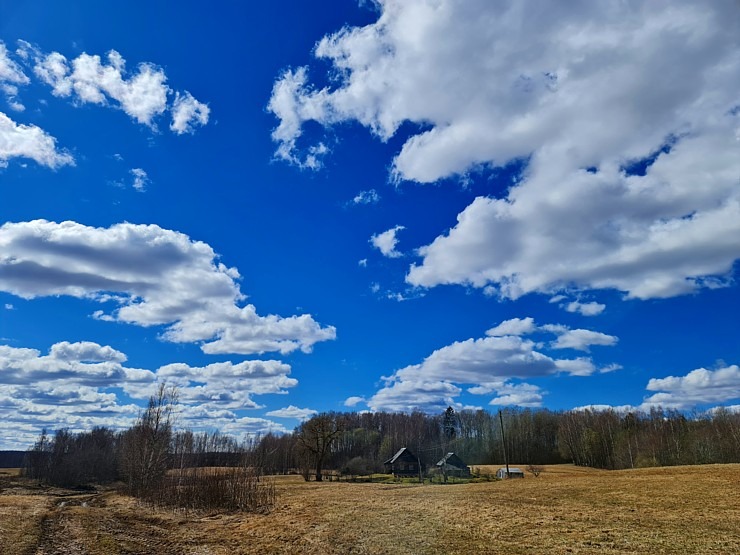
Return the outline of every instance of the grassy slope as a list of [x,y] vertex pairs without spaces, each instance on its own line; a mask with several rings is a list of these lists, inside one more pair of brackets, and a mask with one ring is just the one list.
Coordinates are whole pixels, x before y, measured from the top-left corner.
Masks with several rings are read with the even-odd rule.
[[71,549],[90,554],[137,553],[212,555],[247,553],[381,554],[524,553],[551,554],[580,553],[723,554],[740,553],[740,464],[696,467],[679,467],[610,472],[564,466],[550,467],[538,478],[463,485],[404,485],[336,483],[304,483],[298,477],[278,478],[279,504],[270,515],[215,515],[199,517],[139,508],[129,499],[110,492],[96,497],[85,506],[71,498],[62,507],[58,496],[0,494],[0,532],[0,554],[37,553],[28,546],[41,545],[39,553],[52,552],[53,534],[63,532]]

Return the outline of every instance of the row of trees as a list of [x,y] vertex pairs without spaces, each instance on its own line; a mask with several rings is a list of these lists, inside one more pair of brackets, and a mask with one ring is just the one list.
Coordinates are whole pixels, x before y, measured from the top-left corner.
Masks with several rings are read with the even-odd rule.
[[580,465],[611,469],[666,465],[740,462],[740,414],[722,410],[709,414],[687,415],[677,411],[657,409],[646,412],[623,413],[610,410],[598,411],[590,410],[558,412],[542,409],[507,409],[500,415],[484,411],[455,411],[449,407],[442,415],[431,415],[420,413],[323,413],[304,422],[290,435],[266,435],[254,443],[255,454],[266,473],[286,473],[301,467],[306,475],[310,468],[319,481],[326,467],[355,475],[382,471],[384,462],[403,446],[411,449],[425,466],[430,467],[447,452],[454,452],[469,464],[504,464],[506,454],[510,462],[531,465],[553,464],[571,462]]
[[239,443],[233,438],[216,433],[195,434],[189,431],[176,431],[173,427],[178,392],[163,385],[150,399],[146,409],[131,428],[119,433],[100,427],[87,432],[72,433],[65,429],[57,430],[52,437],[44,431],[27,455],[24,470],[26,476],[51,485],[75,487],[118,482],[127,493],[155,505],[197,509],[217,509],[253,511],[268,511],[275,503],[274,483],[261,477],[261,467],[252,459],[255,452],[253,442]]
[[649,412],[579,411],[556,412],[544,409],[507,409],[497,414],[481,410],[456,412],[450,407],[443,414],[405,413],[322,413],[303,422],[292,434],[270,434],[241,442],[218,433],[197,434],[173,429],[177,392],[162,386],[132,427],[119,434],[102,427],[77,435],[63,429],[50,436],[43,432],[26,459],[26,475],[53,484],[66,486],[121,481],[127,493],[157,504],[259,510],[268,508],[275,500],[274,487],[261,476],[300,471],[306,479],[322,480],[326,469],[356,475],[383,472],[383,463],[402,447],[408,447],[428,469],[448,452],[454,452],[469,464],[502,464],[506,461],[527,465],[567,463],[611,469],[664,465],[740,462],[740,414],[722,410],[700,415],[654,409]]
[[709,415],[687,415],[674,410],[653,409],[648,413],[634,413],[622,414],[611,411],[585,411],[562,413],[559,430],[560,451],[576,464],[611,469],[692,464],[727,463],[740,462],[740,414],[720,409]]
[[495,464],[504,461],[504,446],[510,459],[535,464],[557,464],[566,460],[558,449],[559,413],[543,410],[506,410],[504,417],[506,446],[502,438],[501,428],[497,415],[484,411],[455,411],[449,407],[443,414],[431,415],[420,412],[404,413],[323,413],[304,422],[290,435],[267,434],[254,443],[257,456],[266,472],[272,474],[287,473],[300,468],[305,477],[310,472],[320,481],[326,468],[354,475],[384,471],[383,462],[389,459],[402,447],[406,447],[416,454],[424,466],[431,467],[447,452],[454,452],[469,464]]

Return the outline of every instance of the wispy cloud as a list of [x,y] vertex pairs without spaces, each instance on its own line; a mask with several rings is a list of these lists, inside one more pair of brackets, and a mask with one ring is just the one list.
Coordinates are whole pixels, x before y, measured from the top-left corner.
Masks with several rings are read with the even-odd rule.
[[368,190],[359,192],[352,200],[352,204],[358,205],[377,204],[380,200],[380,196],[375,189]]
[[149,182],[149,178],[147,172],[140,168],[134,168],[130,170],[130,174],[133,176],[133,181],[132,186],[136,191],[140,192],[144,192]]

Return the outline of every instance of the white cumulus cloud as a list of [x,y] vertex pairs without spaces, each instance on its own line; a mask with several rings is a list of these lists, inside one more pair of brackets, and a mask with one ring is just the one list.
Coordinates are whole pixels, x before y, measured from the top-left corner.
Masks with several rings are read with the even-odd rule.
[[[561,338],[571,348],[587,349],[588,345],[599,344],[608,345],[605,339],[614,337],[587,330],[573,330],[561,325],[536,326],[531,318],[517,318],[503,322],[487,332],[487,337],[454,342],[433,352],[420,363],[398,370],[385,380],[385,385],[366,402],[372,410],[386,410],[437,409],[452,404],[451,400],[458,396],[462,390],[460,385],[470,385],[468,392],[477,395],[497,393],[491,404],[519,404],[523,406],[537,406],[541,404],[543,392],[538,386],[527,383],[512,383],[511,380],[531,379],[561,374],[576,376],[589,376],[598,370],[590,358],[558,358],[545,352],[546,343],[538,343],[522,336],[537,333],[557,336],[549,348],[564,348],[558,342]],[[580,342],[570,338],[580,338]]]
[[96,311],[95,316],[102,320],[124,322],[141,326],[167,325],[162,338],[169,341],[199,343],[205,353],[236,353],[247,354],[277,351],[284,354],[299,349],[308,353],[316,342],[334,339],[336,334],[334,327],[322,327],[308,314],[286,317],[274,315],[260,316],[252,304],[243,304],[244,297],[238,285],[239,272],[219,262],[212,248],[183,234],[154,225],[118,224],[108,228],[93,228],[74,222],[59,223],[38,220],[33,222],[7,223],[0,227],[0,290],[25,298],[59,295],[96,299],[109,308]]
[[[738,139],[740,135],[740,36],[737,32],[740,14],[733,2],[696,3],[686,0],[615,4],[606,0],[575,4],[476,0],[380,0],[378,21],[362,27],[347,27],[318,41],[314,54],[330,64],[328,87],[313,87],[307,67],[287,70],[275,83],[269,107],[280,121],[273,133],[278,157],[300,164],[307,154],[301,143],[307,121],[326,126],[354,120],[385,141],[407,122],[418,125],[393,161],[393,174],[400,179],[427,182],[516,161],[527,161],[520,180],[498,197],[479,197],[459,215],[455,227],[420,250],[423,260],[411,267],[406,279],[413,285],[467,284],[513,299],[529,292],[552,294],[561,290],[615,289],[640,299],[668,297],[728,284],[733,262],[740,258],[740,205]],[[582,314],[596,307],[577,307]]]
[[261,408],[251,397],[258,395],[284,393],[286,388],[294,387],[298,382],[289,376],[291,366],[274,360],[251,360],[238,363],[222,362],[199,368],[180,363],[165,365],[153,371],[124,366],[128,356],[114,348],[87,341],[53,344],[45,356],[37,350],[0,345],[0,447],[27,448],[43,428],[52,429],[67,427],[74,431],[88,430],[94,426],[106,426],[119,430],[132,425],[142,407],[122,400],[121,391],[140,402],[146,401],[161,382],[176,386],[178,393],[178,424],[199,431],[216,429],[239,436],[249,433],[283,432],[287,430],[281,425],[266,419],[242,416],[241,410]]
[[19,91],[18,86],[23,85],[27,85],[30,81],[23,71],[20,65],[10,58],[8,50],[4,43],[0,40],[0,89],[5,95],[9,106],[12,110],[20,112],[24,111],[25,107],[17,98]]
[[590,330],[582,329],[568,329],[563,326],[551,325],[542,327],[559,335],[557,339],[552,343],[552,347],[556,349],[574,349],[584,351],[588,351],[591,346],[614,346],[618,341],[618,337]]
[[528,317],[526,318],[515,318],[502,322],[493,328],[486,331],[486,335],[493,337],[498,337],[510,335],[515,336],[525,335],[533,332],[536,328],[533,317]]
[[577,301],[572,301],[563,305],[566,311],[573,313],[579,313],[584,316],[595,316],[602,313],[606,307],[606,305],[595,302],[590,302],[584,303]]
[[74,158],[65,151],[56,149],[56,139],[35,125],[25,125],[16,123],[5,114],[0,111],[0,167],[5,167],[11,158],[29,158],[41,165],[54,169],[67,165],[74,165]]
[[543,399],[542,390],[537,386],[530,384],[523,383],[521,384],[507,384],[501,387],[497,390],[498,396],[490,401],[489,405],[511,405],[525,407],[541,407]]
[[29,79],[22,70],[21,66],[11,59],[7,48],[4,42],[0,41],[0,83],[12,83],[18,85],[24,85],[30,83]]
[[714,370],[710,370],[703,368],[696,369],[683,376],[674,376],[650,379],[646,388],[649,391],[657,392],[645,399],[642,407],[661,406],[666,408],[689,409],[701,404],[722,403],[740,399],[740,368],[736,365],[730,365]]
[[[196,100],[190,92],[173,91],[167,83],[167,77],[162,69],[149,62],[140,63],[133,72],[128,71],[124,57],[115,50],[110,50],[104,59],[98,55],[82,54],[70,61],[60,52],[44,53],[28,43],[22,41],[20,50],[27,59],[34,58],[34,72],[41,81],[52,87],[54,96],[69,97],[79,104],[89,103],[105,106],[116,106],[137,122],[155,128],[155,120],[169,109],[172,115],[171,130],[177,134],[192,133],[196,127],[208,124],[210,109],[206,104]],[[170,96],[174,96],[174,102],[169,102]]]
[[177,93],[172,108],[172,122],[170,126],[171,130],[178,134],[190,133],[194,133],[196,126],[202,126],[208,123],[210,112],[208,105],[198,101],[186,90],[183,94]]
[[319,412],[313,409],[301,408],[291,405],[287,407],[267,412],[266,416],[281,418],[288,418],[301,420],[305,420],[310,418]]
[[391,258],[397,258],[403,256],[403,254],[395,249],[397,244],[398,244],[397,233],[405,228],[404,226],[398,225],[384,232],[372,236],[370,240],[371,244],[381,252],[385,256]]
[[350,407],[354,407],[359,404],[361,403],[365,403],[365,398],[361,396],[351,396],[344,400],[344,406]]
[[103,62],[100,56],[84,53],[70,62],[61,53],[53,52],[38,60],[34,69],[37,76],[53,88],[54,95],[64,97],[73,96],[78,102],[105,105],[114,100],[122,110],[139,123],[152,126],[154,117],[163,113],[167,107],[167,96],[170,90],[166,83],[166,77],[163,71],[151,64],[141,63],[134,74],[128,77],[123,57],[113,49],[106,56],[107,61]]

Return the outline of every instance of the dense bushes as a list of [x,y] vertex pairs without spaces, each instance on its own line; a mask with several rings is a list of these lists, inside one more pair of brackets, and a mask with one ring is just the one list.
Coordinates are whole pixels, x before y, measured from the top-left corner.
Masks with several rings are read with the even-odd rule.
[[157,486],[142,497],[151,504],[199,510],[222,510],[256,512],[267,512],[274,506],[276,499],[274,482],[261,476],[258,470],[246,465],[235,467],[209,467],[177,469],[169,473]]

